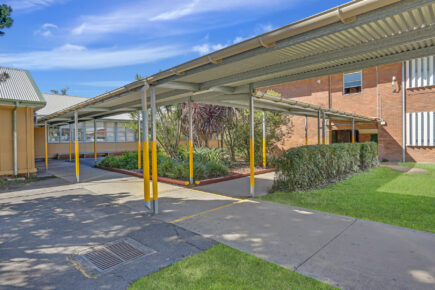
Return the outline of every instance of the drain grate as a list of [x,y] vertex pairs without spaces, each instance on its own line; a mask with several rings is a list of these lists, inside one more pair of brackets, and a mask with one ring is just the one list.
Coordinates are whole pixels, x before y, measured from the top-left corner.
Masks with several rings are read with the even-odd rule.
[[90,261],[96,268],[102,271],[106,270],[117,265],[122,263],[123,261],[119,258],[112,254],[107,250],[103,248],[101,249],[94,250],[84,255],[84,257]]
[[104,271],[109,270],[114,267],[132,260],[137,258],[143,256],[153,253],[155,251],[129,238],[125,238],[127,239],[120,240],[103,245],[95,248],[80,255],[85,261],[100,272]]
[[107,247],[108,249],[119,257],[125,261],[127,261],[144,255],[145,253],[132,246],[124,241],[121,241],[108,246]]

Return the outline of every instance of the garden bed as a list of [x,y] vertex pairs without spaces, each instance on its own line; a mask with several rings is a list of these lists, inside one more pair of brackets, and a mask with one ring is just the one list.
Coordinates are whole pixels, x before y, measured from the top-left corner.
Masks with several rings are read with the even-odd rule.
[[[250,176],[249,167],[239,167],[237,168],[231,168],[229,171],[229,175],[214,178],[210,178],[201,180],[197,180],[193,186],[204,185],[226,181],[239,178]],[[141,169],[128,169],[112,168],[95,165],[96,168],[98,168],[115,172],[124,174],[138,177],[143,178],[143,174]],[[165,177],[158,176],[158,181],[177,185],[186,186],[191,186],[189,182],[181,180]],[[268,168],[264,169],[261,167],[255,167],[255,175],[267,173],[274,172],[275,168]],[[152,176],[150,174],[150,180],[152,180]]]

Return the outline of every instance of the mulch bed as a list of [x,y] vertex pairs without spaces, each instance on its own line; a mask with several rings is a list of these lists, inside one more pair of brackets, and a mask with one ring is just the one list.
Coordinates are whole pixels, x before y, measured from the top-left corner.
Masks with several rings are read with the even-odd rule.
[[[221,177],[207,179],[196,181],[193,186],[211,184],[239,178],[245,177],[250,175],[250,167],[244,163],[238,163],[233,167],[229,169],[229,175]],[[95,165],[96,168],[98,168],[115,172],[143,178],[142,170],[140,169],[126,170],[128,169],[111,168]],[[173,184],[184,186],[191,186],[188,181],[184,181],[165,177],[158,176],[158,181]],[[264,169],[261,167],[255,166],[255,175],[267,173],[274,172],[274,168],[268,168]],[[150,180],[152,180],[152,176],[150,176]]]

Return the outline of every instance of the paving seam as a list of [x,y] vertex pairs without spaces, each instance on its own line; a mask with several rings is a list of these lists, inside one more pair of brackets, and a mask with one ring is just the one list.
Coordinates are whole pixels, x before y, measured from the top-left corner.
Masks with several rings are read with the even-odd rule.
[[237,200],[237,201],[227,204],[211,209],[200,212],[192,215],[179,218],[168,222],[172,224],[190,219],[201,215],[216,211],[233,205],[241,203],[246,202],[245,200]]
[[294,271],[296,271],[307,262],[312,258],[318,253],[325,248],[340,236],[348,229],[358,221],[358,219],[354,219],[352,222],[336,235],[320,248],[316,251],[310,256],[301,263],[294,268]]

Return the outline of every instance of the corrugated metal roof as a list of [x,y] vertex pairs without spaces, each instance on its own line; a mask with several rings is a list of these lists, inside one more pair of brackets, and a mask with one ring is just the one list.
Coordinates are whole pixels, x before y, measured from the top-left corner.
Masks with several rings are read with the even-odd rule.
[[[222,58],[210,58],[208,62],[202,63],[203,57],[188,62],[189,66],[182,70],[177,66],[149,77],[95,97],[85,104],[74,106],[48,116],[40,121],[58,122],[64,119],[72,119],[74,110],[78,110],[80,120],[111,115],[124,108],[126,112],[141,109],[141,89],[146,83],[153,86],[158,106],[183,102],[191,97],[197,102],[228,106],[246,106],[253,89],[257,89],[298,80],[346,72],[393,63],[429,55],[435,55],[435,0],[402,0],[386,6],[364,12],[350,21],[338,21],[325,25],[319,25],[311,30],[274,41],[274,45],[257,47],[239,52]],[[279,109],[279,104],[258,101],[255,106],[259,109],[268,110]],[[361,3],[366,1],[352,1],[349,5]],[[287,95],[283,98],[291,98],[291,95]]]
[[17,101],[27,103],[33,103],[36,105],[44,104],[44,100],[41,94],[32,77],[28,71],[24,70],[17,69],[4,67],[0,67],[0,74],[5,73],[10,77],[4,81],[0,82],[0,100],[5,101],[10,101],[14,102]]
[[46,106],[42,108],[36,112],[37,116],[45,116],[61,110],[89,99],[90,98],[73,96],[54,94],[50,94],[44,93],[42,94],[46,102]]

